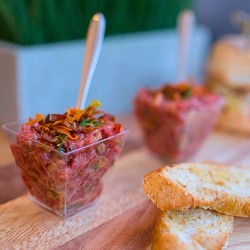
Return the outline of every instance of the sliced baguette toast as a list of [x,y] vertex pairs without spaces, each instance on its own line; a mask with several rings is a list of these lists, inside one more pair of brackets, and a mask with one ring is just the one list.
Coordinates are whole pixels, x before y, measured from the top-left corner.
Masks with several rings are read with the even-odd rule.
[[173,167],[165,167],[150,173],[144,176],[143,187],[144,192],[159,209],[163,211],[172,210],[185,210],[196,207],[214,210],[221,213],[233,216],[246,217],[250,217],[250,170],[230,167],[212,164],[194,163],[182,163],[184,164],[173,165]]
[[192,209],[185,211],[170,211],[164,212],[160,211],[156,223],[152,246],[152,250],[215,250],[220,250],[227,246],[229,235],[232,231],[233,227],[233,217],[231,216],[223,215],[209,210],[199,209]]

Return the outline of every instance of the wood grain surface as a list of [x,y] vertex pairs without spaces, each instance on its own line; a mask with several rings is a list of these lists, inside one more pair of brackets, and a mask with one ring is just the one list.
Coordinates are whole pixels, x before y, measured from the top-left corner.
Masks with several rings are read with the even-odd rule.
[[150,201],[146,201],[134,208],[129,210],[123,214],[115,218],[110,221],[105,223],[98,227],[91,230],[85,234],[78,237],[57,248],[57,250],[80,249],[97,249],[95,250],[101,249],[105,250],[116,249],[125,249],[129,250],[140,249],[144,249],[148,248],[151,244],[152,236],[154,228],[155,219],[157,214],[157,209]]
[[234,221],[234,225],[233,232],[230,237],[229,239],[229,243],[228,250],[249,250],[250,248],[250,217],[249,219],[241,218],[235,218]]
[[[141,191],[141,184],[143,176],[146,172],[162,166],[163,163],[151,156],[146,149],[140,149],[123,155],[115,166],[112,174],[105,184],[105,189],[102,195],[98,201],[90,207],[73,217],[65,221],[31,202],[26,195],[6,203],[0,205],[0,249],[99,249],[146,249],[150,247],[155,217],[157,210],[147,199]],[[214,133],[208,138],[206,142],[197,154],[191,161],[213,161],[235,165],[241,165],[250,166],[250,140],[245,138],[218,133]],[[0,169],[0,203],[12,198],[18,196],[24,192],[24,188],[22,184],[17,170],[11,165],[6,165]],[[235,218],[233,235],[231,235],[228,249],[250,249],[250,219]],[[128,140],[128,146],[125,152],[138,148],[141,144],[140,140],[134,138],[133,132]],[[7,196],[2,195],[7,192]]]
[[59,217],[41,208],[30,201],[26,195],[12,201],[6,203],[0,206],[0,246],[4,248],[10,247],[12,249],[16,248],[27,249],[37,249],[42,246],[47,249],[54,248],[59,246],[117,216],[122,214],[126,211],[139,205],[147,199],[141,190],[141,182],[145,173],[161,166],[161,163],[154,158],[149,156],[145,150],[140,150],[123,157],[117,164],[111,176],[106,182],[104,192],[98,201],[90,207],[73,217],[65,221]]

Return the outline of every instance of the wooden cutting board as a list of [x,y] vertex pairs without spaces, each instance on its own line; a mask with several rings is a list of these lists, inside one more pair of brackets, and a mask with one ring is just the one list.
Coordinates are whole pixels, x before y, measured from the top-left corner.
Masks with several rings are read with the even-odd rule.
[[[150,247],[154,222],[157,210],[148,200],[142,192],[141,185],[144,174],[154,169],[161,167],[163,163],[151,156],[144,148],[125,155],[117,162],[110,177],[106,180],[104,192],[100,198],[91,206],[75,216],[64,221],[59,217],[41,208],[30,201],[26,195],[4,204],[0,206],[0,243],[1,249],[115,249],[146,249]],[[210,136],[202,148],[192,161],[216,161],[222,163],[250,165],[250,141],[246,139],[217,133]],[[229,249],[250,249],[250,219],[235,219],[234,231],[230,239]]]

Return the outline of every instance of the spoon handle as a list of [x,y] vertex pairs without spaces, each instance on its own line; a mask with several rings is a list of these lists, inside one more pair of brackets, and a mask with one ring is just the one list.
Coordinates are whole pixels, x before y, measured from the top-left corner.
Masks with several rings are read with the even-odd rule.
[[99,57],[103,42],[106,24],[105,17],[100,13],[96,13],[93,17],[89,25],[86,41],[85,49],[85,53],[82,73],[82,77],[76,108],[79,109],[84,109],[86,105],[87,98],[91,82],[96,66]]
[[178,70],[178,81],[186,81],[188,77],[188,56],[190,49],[192,33],[194,25],[195,19],[195,17],[193,11],[188,10],[184,10],[186,11],[181,12],[178,18],[178,23],[179,43],[179,47],[178,66],[177,64]]

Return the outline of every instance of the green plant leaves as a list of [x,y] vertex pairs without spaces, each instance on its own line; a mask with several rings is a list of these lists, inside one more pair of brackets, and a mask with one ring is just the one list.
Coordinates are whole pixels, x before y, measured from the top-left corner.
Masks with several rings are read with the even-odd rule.
[[84,38],[85,37],[88,25],[91,18],[96,12],[101,12],[105,15],[107,22],[107,27],[106,34],[108,35],[150,30],[168,28],[175,26],[177,16],[180,10],[184,8],[192,8],[194,0],[93,0],[4,0],[0,0],[0,39],[5,40],[24,45],[29,45]]

